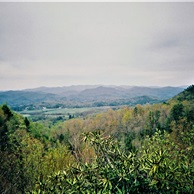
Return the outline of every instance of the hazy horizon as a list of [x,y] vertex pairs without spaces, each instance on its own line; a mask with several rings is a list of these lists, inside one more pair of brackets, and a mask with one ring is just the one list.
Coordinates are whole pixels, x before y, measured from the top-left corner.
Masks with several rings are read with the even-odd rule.
[[15,91],[21,91],[25,90],[29,91],[34,89],[49,88],[60,88],[81,87],[87,86],[92,88],[101,87],[114,87],[112,88],[121,87],[125,88],[127,87],[131,88],[135,87],[139,87],[156,88],[162,88],[169,87],[186,88],[188,87],[193,84],[188,85],[184,85],[172,86],[171,85],[161,86],[154,85],[152,86],[136,85],[111,85],[95,84],[91,85],[89,84],[85,85],[83,84],[79,84],[77,85],[72,85],[56,86],[40,86],[28,88],[14,89],[8,89],[0,90],[0,92]]
[[49,87],[59,87],[75,85],[108,85],[149,86],[179,86],[190,85],[194,83],[194,22],[192,21],[194,17],[194,3],[156,3],[112,2],[89,3],[85,2],[41,3],[8,3],[0,2],[0,91],[17,90],[33,88],[44,86]]

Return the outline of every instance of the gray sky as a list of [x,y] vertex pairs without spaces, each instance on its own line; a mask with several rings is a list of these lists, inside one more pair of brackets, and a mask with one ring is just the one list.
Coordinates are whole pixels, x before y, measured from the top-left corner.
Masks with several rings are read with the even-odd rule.
[[130,2],[124,3],[88,3],[79,2],[75,3],[1,3],[0,4],[0,90],[31,88],[41,86],[59,86],[83,84],[99,84],[130,85],[153,86],[173,86],[194,84],[194,3],[134,3]]

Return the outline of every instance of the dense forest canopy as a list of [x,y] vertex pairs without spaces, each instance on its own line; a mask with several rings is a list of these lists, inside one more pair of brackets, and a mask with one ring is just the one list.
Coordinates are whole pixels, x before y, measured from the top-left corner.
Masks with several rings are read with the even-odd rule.
[[133,193],[194,193],[194,175],[194,86],[192,85],[182,92],[169,100],[165,102],[156,104],[137,105],[133,107],[127,106],[121,108],[117,110],[110,109],[97,115],[91,115],[81,118],[70,119],[64,122],[60,121],[54,124],[45,122],[32,122],[30,119],[12,111],[6,103],[0,106],[0,192],[6,194],[19,193],[32,193],[36,194],[45,193]]

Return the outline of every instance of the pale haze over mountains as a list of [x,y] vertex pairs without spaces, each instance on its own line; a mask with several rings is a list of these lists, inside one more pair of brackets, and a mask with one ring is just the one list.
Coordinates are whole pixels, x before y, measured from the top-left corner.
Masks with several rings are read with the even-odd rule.
[[40,109],[44,107],[49,108],[57,108],[61,107],[65,108],[70,107],[83,107],[116,106],[143,104],[150,103],[150,104],[154,103],[163,102],[172,97],[173,97],[185,89],[182,87],[149,87],[117,86],[81,85],[76,86],[62,87],[42,87],[31,89],[16,91],[8,91],[0,92],[0,104],[6,103],[16,110],[25,109],[31,107]]
[[91,3],[87,2],[35,3],[12,3],[0,2],[0,91],[5,90],[14,90],[47,86],[51,87],[75,85],[125,85],[148,86],[172,86],[191,85],[194,81],[194,55],[194,24],[193,20],[194,16],[194,3],[174,3],[170,2],[154,3],[141,2],[137,3],[131,2],[107,2]]
[[79,98],[84,97],[85,99],[90,98],[96,98],[103,97],[101,98],[120,97],[126,98],[130,97],[143,96],[143,95],[148,96],[152,96],[160,98],[165,98],[167,99],[180,92],[185,88],[184,86],[180,87],[146,87],[132,86],[128,86],[102,85],[73,85],[75,86],[54,87],[42,87],[31,89],[24,90],[22,91],[37,92],[46,93],[59,95],[60,96],[69,96],[71,97],[76,96]]

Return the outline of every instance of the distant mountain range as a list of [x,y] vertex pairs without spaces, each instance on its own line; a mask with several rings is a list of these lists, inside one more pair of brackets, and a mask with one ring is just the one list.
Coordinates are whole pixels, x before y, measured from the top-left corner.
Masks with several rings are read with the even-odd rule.
[[13,108],[17,109],[19,107],[36,106],[36,108],[45,106],[50,107],[60,107],[58,106],[67,107],[72,107],[95,106],[107,106],[130,105],[150,103],[154,103],[164,101],[174,96],[183,91],[186,87],[149,87],[127,86],[113,86],[91,85],[75,85],[77,86],[53,87],[42,87],[17,91],[4,91],[0,92],[0,104],[6,103]]

